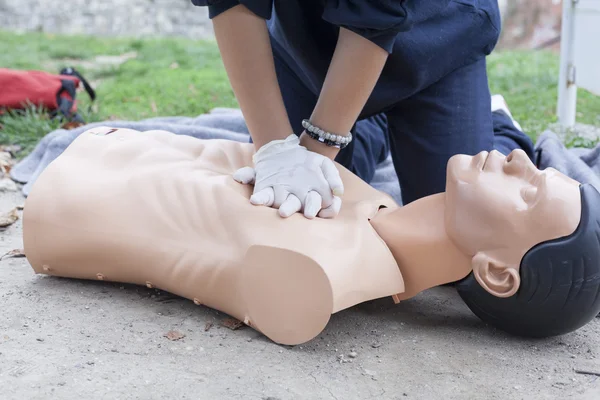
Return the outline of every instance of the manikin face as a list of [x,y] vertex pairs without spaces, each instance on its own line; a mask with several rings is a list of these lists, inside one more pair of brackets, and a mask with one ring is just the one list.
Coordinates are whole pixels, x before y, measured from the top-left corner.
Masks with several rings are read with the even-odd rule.
[[571,234],[579,224],[581,209],[579,183],[553,169],[538,170],[523,150],[515,150],[507,157],[496,151],[479,153],[475,156],[458,155],[451,158],[448,164],[446,195],[446,229],[449,236],[462,251],[474,258],[474,263],[491,263],[487,268],[510,268],[518,270],[522,257],[533,246],[542,242]]

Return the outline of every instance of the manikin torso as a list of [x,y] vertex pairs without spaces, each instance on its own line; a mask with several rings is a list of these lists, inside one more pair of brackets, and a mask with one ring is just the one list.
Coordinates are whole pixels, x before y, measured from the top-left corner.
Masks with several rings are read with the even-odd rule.
[[[253,326],[281,343],[303,342],[319,333],[333,313],[367,300],[404,292],[403,279],[391,251],[368,223],[381,206],[396,207],[390,197],[375,190],[345,170],[341,171],[345,184],[344,206],[338,218],[309,220],[298,214],[283,220],[273,208],[252,206],[248,201],[253,188],[236,182],[230,177],[235,170],[251,163],[253,144],[228,141],[203,141],[162,131],[139,132],[123,129],[112,131],[105,129],[84,133],[40,176],[27,200],[24,216],[24,244],[28,259],[36,272],[85,279],[101,279],[153,286],[225,312]],[[287,304],[285,314],[252,310],[265,307],[265,303]],[[306,307],[312,308],[309,318],[300,316]],[[282,334],[272,332],[271,325],[284,330]]]
[[[96,279],[141,284],[162,289],[227,313],[245,322],[278,343],[295,344],[306,342],[321,332],[333,313],[371,299],[393,296],[396,301],[411,297],[425,289],[464,278],[473,270],[472,258],[488,248],[465,249],[465,241],[472,245],[468,229],[478,223],[457,223],[449,215],[460,209],[455,203],[465,192],[456,177],[450,177],[457,187],[447,193],[428,197],[399,208],[390,197],[376,190],[340,166],[340,173],[345,186],[342,210],[336,218],[308,220],[299,214],[283,220],[273,208],[252,206],[248,200],[253,188],[235,182],[231,177],[235,170],[250,164],[254,145],[220,140],[202,140],[161,131],[140,132],[124,129],[97,128],[82,134],[38,178],[27,200],[24,213],[24,246],[29,261],[37,273],[84,279]],[[515,245],[521,239],[501,232],[501,247],[513,246],[508,259],[516,258],[529,247]],[[575,228],[577,220],[571,217],[547,234],[553,237],[571,233]],[[493,203],[480,207],[480,214],[494,213]],[[458,158],[452,171],[464,171]],[[531,239],[534,244],[545,238],[539,234]],[[575,201],[568,194],[561,200],[566,203]]]

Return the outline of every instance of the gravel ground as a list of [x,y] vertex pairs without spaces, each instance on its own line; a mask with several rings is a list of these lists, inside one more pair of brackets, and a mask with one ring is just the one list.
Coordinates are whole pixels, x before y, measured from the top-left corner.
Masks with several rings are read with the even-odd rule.
[[592,147],[598,144],[600,137],[600,126],[578,123],[576,122],[572,128],[566,129],[557,124],[551,124],[548,129],[553,130],[568,145],[578,147]]
[[[575,372],[579,370],[600,374],[600,317],[573,334],[544,340],[525,340],[512,337],[486,326],[472,314],[451,287],[436,288],[396,306],[389,298],[370,302],[336,314],[322,335],[305,345],[293,347],[277,346],[246,326],[235,331],[221,325],[225,315],[153,289],[101,282],[81,281],[34,275],[26,258],[4,258],[0,263],[0,303],[3,313],[0,322],[0,383],[2,399],[236,399],[282,400],[287,399],[558,399],[597,400],[600,396],[600,376]],[[1,254],[23,246],[21,220],[0,233]],[[0,191],[0,214],[24,202],[19,193]]]

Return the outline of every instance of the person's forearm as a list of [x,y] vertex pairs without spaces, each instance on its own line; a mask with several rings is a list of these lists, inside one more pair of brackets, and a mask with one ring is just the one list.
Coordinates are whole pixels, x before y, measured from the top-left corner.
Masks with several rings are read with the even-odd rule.
[[[316,106],[310,118],[311,123],[328,132],[345,136],[353,126],[379,78],[388,56],[386,51],[372,42],[353,32],[344,28],[340,28],[340,34],[334,54]],[[340,150],[320,143],[303,134],[301,140],[302,144],[311,150],[318,152],[333,159]]]
[[265,20],[255,15],[243,5],[239,5],[228,10],[214,18],[213,23],[215,34],[223,62],[236,97],[255,145],[256,149],[275,139],[283,139],[293,133],[283,101],[280,89],[277,81],[270,41]]

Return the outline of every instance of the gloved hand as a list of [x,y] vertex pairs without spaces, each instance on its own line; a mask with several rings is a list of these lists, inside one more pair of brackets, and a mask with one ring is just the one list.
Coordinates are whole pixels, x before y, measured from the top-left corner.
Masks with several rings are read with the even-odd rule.
[[254,167],[245,167],[238,170],[234,173],[233,177],[237,182],[245,184],[254,184],[254,190],[250,200],[252,204],[268,206],[279,209],[279,214],[283,217],[288,217],[297,212],[302,211],[305,217],[312,218],[318,216],[322,218],[333,218],[339,213],[341,206],[341,198],[344,188],[339,172],[331,159],[314,152],[309,151],[301,145],[297,136],[293,134],[282,140],[275,140],[261,147],[253,156]]

